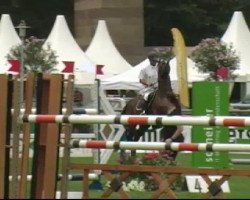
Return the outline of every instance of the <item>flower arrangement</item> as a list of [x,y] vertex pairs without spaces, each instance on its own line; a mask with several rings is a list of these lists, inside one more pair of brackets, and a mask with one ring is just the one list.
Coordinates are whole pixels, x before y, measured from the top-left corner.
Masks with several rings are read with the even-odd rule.
[[[133,179],[128,182],[129,183],[123,182],[122,183],[122,188],[123,190],[128,192],[131,191],[138,191],[142,192],[145,191],[145,182],[140,180],[138,179],[140,178],[135,178],[137,179]],[[108,181],[105,185],[105,187],[109,187],[107,188],[111,187],[110,184],[112,182]]]
[[208,79],[213,80],[225,80],[234,79],[235,77],[236,76],[231,73],[238,68],[239,62],[239,58],[236,54],[235,50],[233,49],[232,45],[228,45],[220,40],[219,38],[206,38],[208,39],[203,39],[194,49],[191,54],[191,57],[196,64],[196,66],[200,72],[209,73],[209,76],[210,75]]
[[[150,153],[145,153],[142,157],[138,158],[132,157],[127,155],[123,160],[123,164],[147,165],[156,166],[167,166],[176,165],[176,162],[172,159],[171,155],[172,151],[164,151],[160,153],[156,152]],[[152,191],[158,189],[158,185],[156,183],[150,173],[132,173],[125,183],[124,181],[122,186],[125,191]],[[179,180],[174,186],[174,187],[178,187],[182,184],[182,180]],[[168,174],[162,174],[162,178],[163,177],[167,178]]]

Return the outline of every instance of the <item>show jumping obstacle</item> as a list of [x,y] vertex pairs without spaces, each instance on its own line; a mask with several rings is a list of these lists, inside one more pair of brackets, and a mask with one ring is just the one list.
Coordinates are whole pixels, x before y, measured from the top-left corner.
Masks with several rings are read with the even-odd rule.
[[8,132],[10,129],[10,125],[8,121],[6,119],[11,116],[9,112],[8,111],[11,106],[11,96],[7,95],[11,93],[11,87],[10,78],[7,76],[0,75],[0,86],[1,90],[0,101],[0,120],[1,124],[0,129],[0,177],[0,198],[3,199],[9,196],[5,193],[9,193],[9,186],[8,188],[9,182],[8,183],[9,169],[9,162],[10,164],[9,157],[9,152],[8,148],[10,144],[9,143]]
[[[28,161],[27,155],[24,150],[21,160],[21,167],[18,159],[14,156],[14,162],[10,162],[10,148],[18,149],[15,141],[11,146],[10,139],[10,133],[15,131],[14,125],[19,126],[18,122],[22,123],[24,143],[25,150],[29,147],[30,127],[30,123],[35,123],[35,132],[34,151],[31,186],[31,198],[38,199],[44,198],[49,199],[55,198],[58,169],[58,149],[60,145],[60,133],[65,134],[66,141],[63,145],[65,149],[65,161],[63,165],[62,189],[62,194],[61,198],[67,198],[67,183],[69,170],[80,170],[84,175],[83,184],[83,198],[88,198],[89,172],[93,170],[101,170],[103,175],[111,182],[111,188],[104,191],[102,197],[107,198],[113,192],[118,192],[123,199],[129,196],[122,190],[121,183],[132,173],[143,172],[147,172],[151,174],[159,185],[159,189],[155,192],[151,198],[157,198],[164,194],[171,198],[177,198],[170,186],[175,182],[179,174],[199,174],[206,182],[209,186],[209,192],[203,196],[208,199],[211,195],[222,198],[224,197],[220,186],[232,176],[250,177],[250,170],[206,169],[183,168],[177,167],[169,167],[122,165],[78,164],[69,162],[69,150],[72,145],[69,140],[71,135],[70,126],[75,123],[84,124],[133,124],[166,125],[190,125],[213,126],[250,126],[250,117],[232,117],[226,116],[202,117],[176,116],[172,117],[158,116],[130,116],[108,115],[72,115],[72,85],[66,88],[66,95],[64,95],[63,89],[66,83],[62,75],[55,74],[49,75],[44,74],[37,77],[35,82],[33,77],[28,75],[25,87],[25,108],[24,115],[19,116],[20,106],[17,102],[18,96],[18,78],[11,78],[5,75],[0,75],[0,145],[0,198],[26,198],[27,183]],[[197,151],[250,151],[249,145],[243,144],[239,145],[219,144],[198,144],[158,143],[142,143],[103,141],[74,141],[72,146],[82,146],[88,148],[109,148],[120,149],[124,148],[141,149],[156,149],[161,150],[170,149],[178,151],[180,150]],[[36,85],[37,96],[36,105],[36,109],[37,115],[31,115],[32,110],[33,86]],[[62,116],[62,98],[66,96],[67,113]],[[216,175],[223,176],[218,180],[213,182],[209,179],[209,175]],[[112,171],[121,171],[120,176],[113,177]],[[170,174],[167,179],[162,178],[162,173],[166,173]],[[17,134],[13,135],[13,142],[19,135],[16,130]],[[61,129],[62,125],[68,125],[63,131]],[[12,182],[9,181],[9,176],[12,176]],[[73,83],[72,78],[67,84]],[[19,170],[14,172],[14,167]],[[13,163],[17,163],[16,167]],[[20,175],[20,183],[18,180]]]
[[[20,162],[18,153],[19,145],[19,133],[21,127],[18,123],[19,113],[21,109],[21,104],[19,96],[20,90],[18,76],[0,75],[0,88],[1,92],[0,101],[0,132],[1,130],[0,139],[0,198],[26,198],[27,184],[27,177],[29,158],[28,154],[30,138],[30,123],[23,123],[23,142],[21,158],[21,162]],[[31,198],[53,198],[54,196],[56,183],[55,179],[57,172],[59,137],[60,129],[58,125],[54,124],[44,124],[42,125],[36,125],[36,130],[34,146],[34,153],[32,175],[33,177],[31,185]],[[25,114],[31,114],[33,103],[34,86],[37,86],[36,90],[38,95],[36,110],[38,114],[60,114],[62,102],[63,75],[38,75],[35,82],[34,76],[27,73],[27,78],[25,86],[24,101]],[[10,148],[12,148],[12,159],[10,163]],[[9,183],[9,176],[12,175],[12,181]],[[20,182],[17,180],[20,174]],[[13,133],[11,140],[11,133]]]
[[82,124],[97,124],[95,123],[104,124],[112,124],[135,125],[190,125],[213,126],[228,126],[243,127],[250,126],[250,117],[246,117],[216,116],[212,117],[206,116],[164,116],[150,115],[146,116],[138,115],[47,115],[43,114],[41,115],[25,115],[21,118],[23,122],[41,123],[59,123]]
[[173,143],[157,142],[124,142],[104,141],[100,141],[74,140],[72,143],[72,147],[75,148],[81,148],[102,149],[112,149],[119,150],[117,149],[132,150],[156,150],[160,151],[164,150],[183,151],[206,151],[210,152],[214,151],[223,152],[233,151],[238,152],[236,151],[242,152],[242,151],[246,152],[250,152],[250,144],[217,144],[197,143],[199,144],[191,143],[179,143],[171,142]]
[[[166,195],[170,199],[177,199],[177,196],[171,188],[171,186],[177,179],[179,175],[192,175],[196,174],[200,175],[203,179],[208,185],[208,193],[202,194],[202,198],[207,199],[211,197],[216,197],[219,199],[224,199],[225,197],[220,186],[232,176],[250,177],[250,170],[241,170],[219,169],[206,169],[188,168],[172,166],[163,167],[163,166],[136,165],[127,165],[89,164],[81,164],[73,163],[68,167],[73,170],[83,171],[84,176],[88,174],[90,170],[101,170],[106,179],[110,181],[111,187],[107,189],[102,193],[101,198],[108,198],[113,192],[117,192],[121,199],[128,199],[129,197],[127,193],[122,189],[122,182],[126,180],[131,174],[136,173],[147,173],[152,176],[160,188],[154,192],[150,198],[151,199],[158,199],[162,194]],[[83,197],[81,198],[88,199],[89,197],[89,179],[83,179]],[[222,177],[213,182],[209,176],[214,175],[220,176]],[[120,176],[112,175],[113,171],[120,171]],[[161,174],[166,173],[169,175],[168,178],[163,178]]]
[[[83,174],[68,174],[68,180],[75,181],[82,181],[84,177],[83,178]],[[88,178],[90,180],[98,180],[98,175],[94,173],[89,173]],[[65,176],[62,174],[58,174],[57,179],[57,181],[59,181]],[[27,175],[27,181],[31,181],[32,179],[32,175]],[[9,176],[9,181],[13,181],[13,177],[11,176]],[[18,176],[18,180],[22,179],[21,178],[21,176]]]
[[[73,114],[98,114],[98,113],[97,109],[91,108],[73,108]],[[20,111],[21,114],[24,114],[25,110],[26,111],[28,110],[26,109],[21,108]],[[62,108],[62,114],[66,114],[67,110],[66,108]],[[36,112],[36,108],[32,108],[31,111],[32,114],[35,114]],[[12,114],[14,111],[14,109],[11,109]]]

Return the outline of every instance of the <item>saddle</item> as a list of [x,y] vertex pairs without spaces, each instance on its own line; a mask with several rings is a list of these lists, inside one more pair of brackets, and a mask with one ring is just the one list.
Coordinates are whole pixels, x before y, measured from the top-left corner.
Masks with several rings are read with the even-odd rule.
[[156,91],[158,90],[155,90],[149,94],[147,100],[145,101],[146,103],[146,107],[145,112],[148,114],[152,113],[150,111],[151,104],[152,104],[154,99],[156,95]]

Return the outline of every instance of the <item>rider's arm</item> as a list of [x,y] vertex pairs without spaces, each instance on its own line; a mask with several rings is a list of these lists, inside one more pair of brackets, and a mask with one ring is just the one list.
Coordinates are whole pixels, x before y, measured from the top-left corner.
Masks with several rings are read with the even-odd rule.
[[146,78],[145,78],[147,74],[146,73],[146,69],[145,68],[141,70],[139,76],[139,82],[145,86],[143,87],[148,87],[148,85],[146,81]]

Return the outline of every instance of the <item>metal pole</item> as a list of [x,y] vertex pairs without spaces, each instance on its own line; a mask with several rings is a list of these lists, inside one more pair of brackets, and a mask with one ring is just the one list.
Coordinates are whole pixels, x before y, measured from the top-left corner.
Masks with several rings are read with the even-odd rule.
[[23,43],[23,39],[20,51],[21,49],[20,53],[21,59],[20,74],[20,107],[23,108],[23,101],[24,99],[23,100],[24,93],[23,95],[24,91],[24,69],[23,71],[24,65],[24,54]]
[[20,55],[21,62],[20,71],[20,101],[21,107],[23,107],[23,103],[24,89],[23,91],[24,87],[24,41],[26,34],[26,29],[30,27],[25,24],[27,23],[23,20],[21,20],[19,25],[15,28],[18,28],[19,30],[19,35],[21,39],[22,43],[21,42]]

